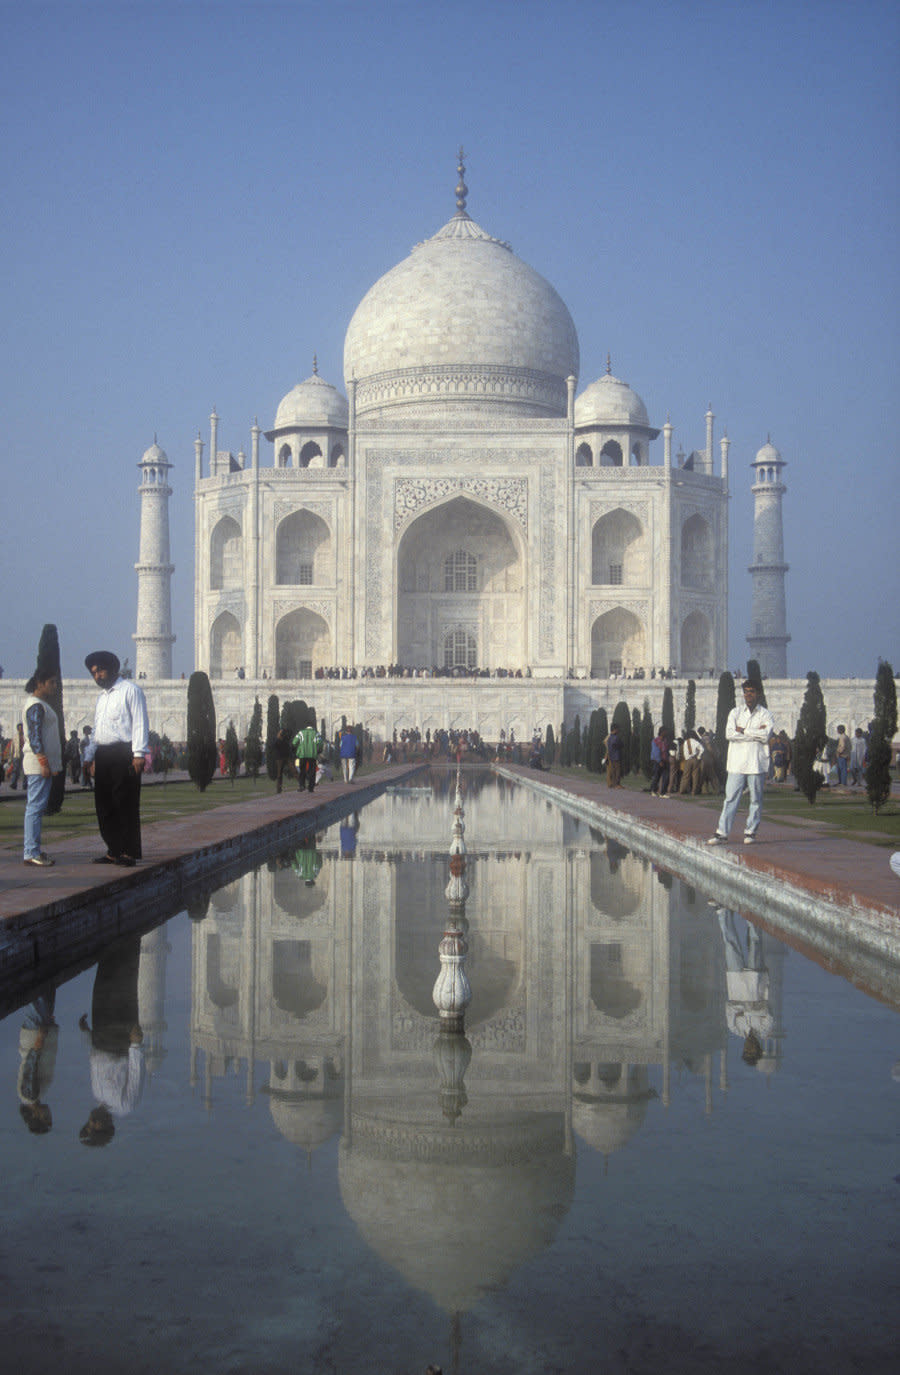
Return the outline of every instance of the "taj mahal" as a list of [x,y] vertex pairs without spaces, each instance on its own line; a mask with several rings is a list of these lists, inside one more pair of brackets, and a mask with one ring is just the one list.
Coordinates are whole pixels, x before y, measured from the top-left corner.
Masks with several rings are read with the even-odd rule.
[[[219,415],[210,415],[208,446],[199,432],[194,443],[194,667],[209,673],[222,722],[245,731],[257,696],[308,697],[327,718],[346,713],[380,738],[402,727],[472,728],[495,740],[503,726],[523,735],[619,700],[627,679],[658,713],[662,674],[697,680],[699,717],[713,717],[716,677],[727,664],[729,438],[716,436],[712,407],[697,421],[696,448],[677,443],[670,418],[655,426],[639,393],[615,374],[609,354],[583,386],[578,338],[570,311],[551,284],[469,215],[464,156],[460,149],[455,214],[372,286],[354,311],[344,338],[344,391],[314,370],[282,397],[270,429],[250,427],[249,454],[219,448]],[[184,739],[185,683],[173,680],[169,507],[171,462],[155,439],[138,464],[141,515],[134,672],[145,684],[156,729]],[[748,463],[755,509],[748,650],[775,691],[781,721],[793,725],[803,688],[788,679],[783,522],[784,459],[768,439]],[[847,679],[843,696],[828,698],[843,721],[864,721],[872,711],[869,689]]]
[[[728,438],[714,442],[714,415],[708,411],[701,447],[673,455],[673,426],[653,427],[641,397],[611,369],[579,391],[579,344],[571,314],[551,285],[469,216],[461,155],[454,217],[369,289],[350,321],[343,348],[346,396],[314,370],[280,401],[271,430],[251,429],[250,460],[217,447],[218,415],[211,415],[208,463],[199,436],[195,445],[195,664],[213,678],[308,679],[337,664],[362,672],[392,665],[419,672],[502,671],[537,678],[605,678],[657,665],[704,677],[726,663]],[[766,571],[753,649],[769,676],[785,677],[784,569],[780,535],[781,458],[769,444],[760,454],[757,478],[777,525],[759,559]],[[170,676],[167,638],[148,616],[137,626],[137,668],[151,678]],[[165,455],[152,451],[143,460],[149,485],[165,484]]]

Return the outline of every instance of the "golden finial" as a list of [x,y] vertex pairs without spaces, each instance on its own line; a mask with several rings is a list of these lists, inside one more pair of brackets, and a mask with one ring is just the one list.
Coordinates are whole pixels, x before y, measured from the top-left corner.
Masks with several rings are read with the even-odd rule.
[[607,360],[607,370],[606,368],[607,375],[612,376],[611,365],[611,355],[608,351]]
[[314,352],[313,359],[313,375],[318,376],[317,354]]

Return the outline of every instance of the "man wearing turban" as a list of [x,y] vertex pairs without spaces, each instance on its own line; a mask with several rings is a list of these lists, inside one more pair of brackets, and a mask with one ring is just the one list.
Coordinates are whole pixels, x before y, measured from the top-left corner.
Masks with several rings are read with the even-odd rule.
[[93,862],[132,867],[141,856],[140,809],[141,777],[149,744],[148,716],[144,693],[136,683],[119,675],[120,661],[109,651],[98,651],[86,656],[85,663],[101,693],[96,706],[92,736],[85,752],[85,770],[94,777],[94,799],[100,833],[107,847],[106,853]]

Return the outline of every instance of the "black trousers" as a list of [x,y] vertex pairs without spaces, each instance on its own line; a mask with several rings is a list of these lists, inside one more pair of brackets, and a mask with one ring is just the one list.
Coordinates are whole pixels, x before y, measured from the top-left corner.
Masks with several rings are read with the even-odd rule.
[[94,792],[96,813],[100,832],[110,855],[117,857],[124,854],[136,859],[141,858],[140,806],[141,778],[132,768],[133,757],[131,745],[126,743],[98,746],[94,760]]

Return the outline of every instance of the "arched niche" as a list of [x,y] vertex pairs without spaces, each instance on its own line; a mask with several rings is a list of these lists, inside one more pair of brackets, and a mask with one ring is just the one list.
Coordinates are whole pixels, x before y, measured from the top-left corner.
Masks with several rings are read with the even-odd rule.
[[605,850],[593,851],[590,856],[590,893],[592,906],[600,915],[617,920],[627,918],[640,910],[644,902],[646,886],[646,870],[641,860],[628,851],[624,851],[615,841],[608,841]]
[[714,664],[712,627],[708,615],[698,610],[694,610],[686,618],[681,626],[680,649],[680,666],[682,673],[707,672]]
[[327,882],[325,874],[321,869],[312,886],[307,885],[291,866],[275,870],[272,878],[274,903],[280,911],[298,919],[310,917],[325,906],[327,899]]
[[629,980],[625,964],[623,946],[616,942],[593,942],[590,947],[590,999],[598,1012],[614,1020],[625,1019],[640,1006],[643,1000],[643,991]]
[[321,447],[316,441],[310,440],[302,446],[299,456],[299,467],[304,468],[323,468],[325,464]]
[[603,514],[595,523],[592,530],[592,584],[597,585],[643,586],[649,583],[649,544],[645,530],[639,519],[632,513],[620,508]]
[[[518,531],[496,511],[462,495],[446,501],[415,519],[402,535],[397,552],[397,660],[408,667],[429,667],[442,663],[446,635],[460,628],[476,636],[478,667],[522,667],[525,662],[526,599],[523,554]],[[448,566],[453,574],[448,585]]]
[[276,677],[280,679],[299,679],[311,677],[316,668],[333,662],[331,633],[327,624],[321,616],[307,608],[298,608],[283,616],[276,626],[275,639]]
[[223,516],[217,523],[212,532],[210,540],[210,587],[214,590],[228,589],[241,587],[243,583],[242,550],[242,536],[241,527],[235,519],[229,516]]
[[603,446],[600,452],[600,466],[623,466],[623,453],[622,448],[618,441],[610,439]]
[[222,612],[213,623],[210,634],[210,678],[232,677],[243,662],[241,629],[237,619],[231,612]]
[[681,534],[681,571],[682,585],[687,588],[702,590],[712,590],[714,585],[715,567],[715,557],[713,531],[708,521],[699,514],[695,514],[683,523]]
[[211,932],[206,939],[206,985],[208,998],[216,1007],[223,1009],[235,1006],[239,998],[238,978],[239,952],[235,951],[235,958],[228,960],[220,935]]
[[583,442],[577,447],[575,458],[575,465],[581,467],[593,467],[593,455],[591,447],[587,442]]
[[616,607],[598,617],[592,626],[591,635],[591,672],[593,677],[606,677],[611,673],[645,665],[647,661],[644,629],[638,617],[631,611],[623,607]]
[[292,461],[292,452],[290,444],[284,442],[278,450],[276,458],[276,467],[281,468],[290,468]]
[[317,970],[312,942],[306,940],[275,940],[272,946],[272,992],[276,1006],[296,1019],[303,1020],[323,1004],[327,996],[328,988],[321,971]]
[[329,466],[333,468],[340,467],[346,467],[346,457],[343,445],[339,443],[334,445],[331,451],[329,462]]
[[313,585],[329,582],[332,569],[332,554],[333,550],[330,528],[321,517],[304,509],[290,514],[279,523],[276,533],[276,584],[281,585]]

